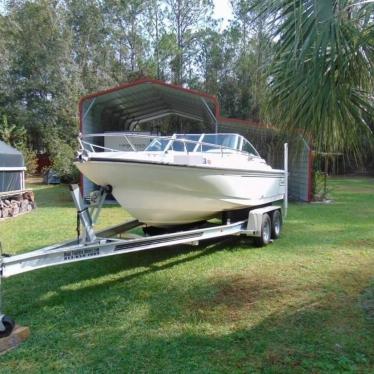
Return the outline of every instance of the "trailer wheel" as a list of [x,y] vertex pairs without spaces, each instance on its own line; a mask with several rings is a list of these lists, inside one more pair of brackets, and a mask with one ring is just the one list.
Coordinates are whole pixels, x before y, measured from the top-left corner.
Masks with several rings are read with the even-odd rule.
[[[15,323],[9,316],[3,315],[1,319],[1,320],[0,326],[3,328],[1,329],[0,330],[0,338],[6,337],[10,335],[13,330]],[[1,325],[2,324],[2,327]]]
[[271,239],[271,234],[272,230],[271,221],[269,214],[265,213],[262,217],[261,233],[261,237],[255,237],[255,244],[259,247],[265,246],[270,243]]
[[271,237],[273,239],[277,239],[280,237],[282,226],[282,218],[281,214],[279,210],[275,210],[272,216]]

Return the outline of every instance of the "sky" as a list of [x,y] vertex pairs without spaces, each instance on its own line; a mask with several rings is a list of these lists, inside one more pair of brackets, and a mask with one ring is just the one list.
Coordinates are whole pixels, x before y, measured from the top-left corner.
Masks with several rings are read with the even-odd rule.
[[232,9],[229,0],[214,0],[214,4],[215,8],[214,13],[214,17],[218,19],[222,17],[223,21],[221,28],[223,29],[227,26],[228,22],[232,17]]

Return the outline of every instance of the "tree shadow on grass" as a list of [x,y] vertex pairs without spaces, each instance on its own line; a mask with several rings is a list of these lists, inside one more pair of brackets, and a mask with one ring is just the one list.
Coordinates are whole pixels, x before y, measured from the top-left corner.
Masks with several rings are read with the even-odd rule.
[[[160,248],[134,253],[130,253],[117,256],[68,264],[23,274],[6,281],[5,296],[7,302],[6,306],[17,318],[29,315],[32,310],[37,310],[44,307],[51,306],[67,301],[70,297],[81,298],[100,297],[101,293],[105,293],[112,287],[123,287],[126,283],[143,278],[151,274],[175,268],[221,251],[252,250],[256,249],[252,238],[239,237],[235,236],[204,241],[198,247],[183,245]],[[313,242],[308,241],[308,246],[312,246],[321,242],[322,234],[313,236]],[[261,250],[278,251],[277,244],[282,242],[278,242]],[[53,296],[43,297],[51,292]],[[281,248],[282,252],[288,248]],[[103,277],[103,281],[96,281]],[[156,290],[159,285],[155,285]]]
[[[197,372],[249,372],[253,371],[270,372],[322,372],[365,371],[370,370],[374,344],[374,330],[368,331],[368,325],[361,319],[362,311],[358,303],[359,290],[346,291],[352,283],[361,283],[364,288],[371,274],[355,271],[348,274],[344,272],[331,273],[327,282],[321,282],[314,290],[307,287],[304,291],[308,293],[308,300],[304,297],[296,298],[293,303],[270,313],[263,306],[283,298],[288,291],[277,278],[271,279],[243,275],[218,279],[196,285],[189,289],[183,287],[175,290],[170,296],[172,300],[161,307],[159,297],[149,299],[148,316],[138,322],[139,326],[150,321],[157,321],[156,326],[167,326],[174,321],[178,334],[170,330],[162,336],[155,327],[155,334],[133,337],[127,341],[123,340],[124,331],[108,335],[104,343],[111,344],[115,342],[117,354],[115,359],[120,367],[130,371]],[[183,308],[173,307],[173,300],[185,300]],[[257,314],[257,320],[246,322],[248,314]],[[140,351],[144,356],[144,360],[132,359],[132,354],[139,356]],[[332,293],[326,294],[324,290],[339,288],[338,284],[341,288]],[[182,329],[177,329],[181,324],[189,326]],[[222,326],[214,333],[216,325]]]
[[[130,253],[117,256],[67,264],[46,269],[41,269],[34,272],[22,274],[6,281],[4,297],[10,300],[6,307],[10,309],[17,315],[29,314],[33,308],[38,309],[44,306],[50,306],[67,299],[72,295],[86,297],[95,294],[105,293],[108,289],[116,285],[122,285],[135,279],[183,265],[222,250],[233,251],[237,249],[238,245],[245,243],[251,246],[253,241],[236,237],[228,237],[223,240],[216,239],[208,240],[198,246],[183,245],[152,249],[145,251]],[[39,301],[43,295],[52,291],[55,295],[43,301]],[[95,280],[103,277],[110,277],[98,285]],[[72,284],[80,284],[79,288],[67,288]],[[24,304],[26,299],[30,301],[29,305]]]
[[[83,296],[84,318],[78,323],[72,319],[78,308],[71,303],[65,305],[63,319],[56,318],[52,313],[48,318],[53,320],[53,327],[39,323],[35,339],[5,358],[5,362],[15,360],[21,366],[23,361],[36,369],[51,371],[63,364],[66,371],[174,373],[234,373],[263,372],[267,373],[330,372],[370,372],[374,343],[374,334],[360,317],[361,313],[357,301],[359,290],[353,289],[341,294],[353,280],[364,287],[370,275],[357,271],[347,276],[346,272],[332,273],[312,291],[308,288],[300,290],[308,294],[297,297],[287,304],[279,303],[289,291],[277,278],[271,279],[243,275],[204,280],[189,287],[179,283],[169,293],[167,279],[159,279],[151,290],[152,295],[144,297],[136,289],[120,296],[129,300],[118,307],[119,299],[113,304],[114,291],[111,283],[107,289],[100,287],[95,299],[79,290],[69,292],[69,298],[76,292],[79,300]],[[328,296],[322,290],[335,288],[339,284],[342,288]],[[142,308],[134,315],[131,309],[140,304],[144,304],[146,308],[142,314]],[[277,301],[281,307],[272,310],[269,306]],[[26,356],[31,344],[33,352],[31,358]],[[53,342],[53,348],[47,345]]]

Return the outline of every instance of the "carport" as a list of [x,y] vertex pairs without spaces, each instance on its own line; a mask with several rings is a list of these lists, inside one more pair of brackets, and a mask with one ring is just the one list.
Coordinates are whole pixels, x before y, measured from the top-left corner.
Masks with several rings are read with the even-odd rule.
[[[82,133],[91,133],[107,131],[138,131],[144,129],[156,131],[154,124],[167,117],[171,116],[186,120],[199,123],[209,131],[215,131],[215,118],[219,113],[217,99],[200,92],[154,80],[141,80],[89,95],[80,100],[80,124]],[[179,120],[179,124],[184,122]]]
[[[227,118],[221,115],[219,103],[216,97],[194,90],[156,80],[146,78],[91,94],[82,98],[80,102],[80,130],[82,134],[110,132],[136,132],[159,135],[170,135],[174,133],[189,133],[232,132],[240,133],[248,138],[266,160],[274,167],[283,167],[282,162],[283,158],[280,149],[281,140],[287,140],[289,144],[290,155],[289,166],[290,175],[289,180],[289,197],[294,200],[305,201],[310,201],[312,197],[312,159],[311,150],[307,142],[300,136],[289,137],[288,139],[280,139],[276,130],[253,121],[245,121],[233,118]],[[94,185],[87,179],[83,177],[83,190],[85,197],[94,189]],[[101,144],[112,148],[116,148],[116,144]],[[99,140],[104,138],[94,140],[99,145]]]

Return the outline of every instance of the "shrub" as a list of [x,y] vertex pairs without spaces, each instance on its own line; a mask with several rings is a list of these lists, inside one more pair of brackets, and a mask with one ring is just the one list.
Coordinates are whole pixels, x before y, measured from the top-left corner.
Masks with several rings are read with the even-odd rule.
[[2,117],[2,121],[0,124],[0,139],[11,146],[17,148],[21,147],[25,145],[27,141],[27,134],[26,130],[23,126],[19,126],[15,124],[9,124],[7,116],[4,114]]
[[36,152],[28,147],[24,144],[19,147],[18,146],[18,150],[22,152],[23,155],[26,168],[26,173],[30,175],[35,173],[37,170],[38,165]]
[[37,159],[36,152],[27,146],[27,134],[26,129],[22,126],[18,126],[14,124],[9,124],[6,114],[2,116],[2,121],[0,124],[0,139],[6,143],[19,150],[23,155],[26,168],[27,168],[26,173],[29,174],[34,174],[37,169]]
[[51,147],[50,155],[52,163],[51,167],[60,177],[62,181],[68,183],[77,182],[79,179],[79,172],[77,168],[73,164],[75,156],[75,152],[73,148],[68,144],[56,141],[54,145],[53,150]]
[[325,173],[317,170],[318,171],[314,171],[313,176],[313,197],[315,201],[323,201],[328,199],[330,190],[327,187],[327,179],[326,181],[327,176]]

